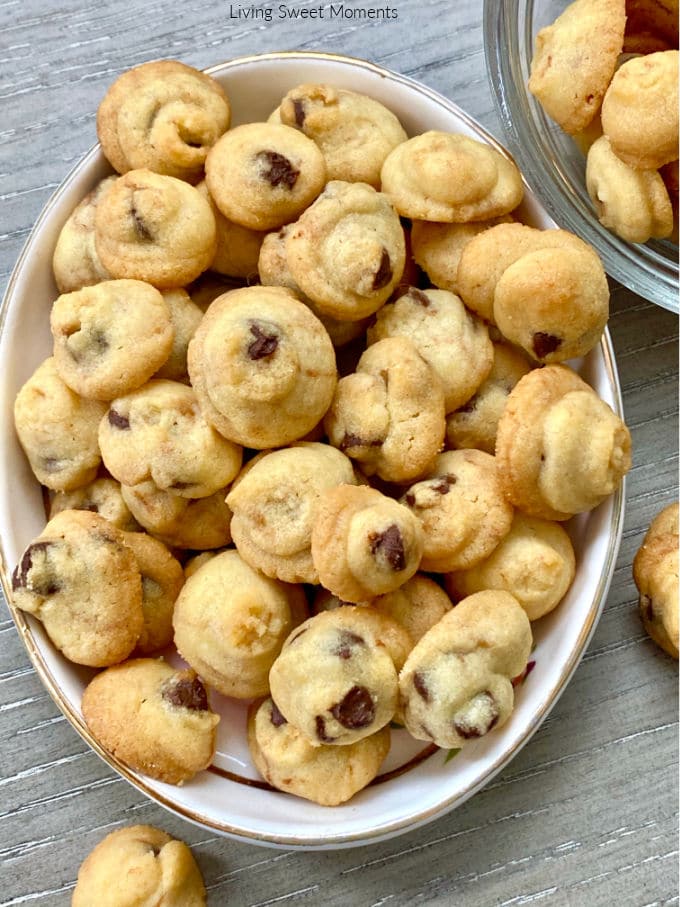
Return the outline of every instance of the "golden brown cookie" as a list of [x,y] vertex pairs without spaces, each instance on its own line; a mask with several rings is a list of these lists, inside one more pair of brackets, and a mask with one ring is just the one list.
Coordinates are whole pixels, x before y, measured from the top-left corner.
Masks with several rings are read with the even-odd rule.
[[650,637],[670,655],[677,660],[678,656],[678,505],[676,501],[662,510],[653,520],[635,557],[633,565],[633,576],[640,595],[639,610],[643,624]]
[[202,181],[197,186],[198,191],[209,201],[215,218],[217,241],[215,254],[210,266],[211,270],[223,275],[244,280],[250,283],[256,281],[258,270],[258,259],[261,245],[267,233],[262,231],[250,229],[227,219],[221,212],[210,195],[206,182]]
[[62,228],[56,243],[52,263],[54,278],[60,293],[67,293],[110,279],[110,275],[101,262],[95,248],[95,210],[100,199],[110,186],[116,182],[117,177],[111,176],[100,181],[95,188],[76,207]]
[[49,520],[64,510],[82,510],[97,513],[119,529],[129,532],[138,532],[141,528],[130,512],[122,496],[120,484],[112,478],[102,477],[69,492],[59,492],[53,495],[50,502]]

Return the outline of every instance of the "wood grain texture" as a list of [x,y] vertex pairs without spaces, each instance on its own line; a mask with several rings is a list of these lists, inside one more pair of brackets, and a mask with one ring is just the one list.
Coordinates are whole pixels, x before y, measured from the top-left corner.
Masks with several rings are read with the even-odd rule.
[[[678,319],[620,287],[613,288],[610,326],[619,366],[626,413],[634,440],[634,466],[629,477],[624,537],[606,609],[586,655],[562,698],[537,734],[505,771],[469,802],[439,821],[383,844],[329,853],[271,851],[217,837],[164,811],[112,773],[72,730],[34,674],[4,604],[0,613],[0,876],[0,905],[67,905],[80,862],[105,833],[125,823],[154,823],[191,844],[205,876],[211,905],[309,905],[374,907],[419,904],[511,907],[525,904],[646,907],[677,904],[677,666],[647,638],[638,619],[630,565],[653,514],[677,496],[678,370]],[[123,69],[152,58],[173,57],[202,68],[243,53],[290,48],[330,50],[364,57],[419,79],[450,97],[498,135],[484,64],[480,0],[396,0],[398,22],[331,22],[298,24],[229,21],[229,5],[197,0],[184,3],[99,0],[3,0],[0,4],[0,196],[0,278],[3,288],[29,231],[46,200],[95,139],[95,109],[108,85]]]

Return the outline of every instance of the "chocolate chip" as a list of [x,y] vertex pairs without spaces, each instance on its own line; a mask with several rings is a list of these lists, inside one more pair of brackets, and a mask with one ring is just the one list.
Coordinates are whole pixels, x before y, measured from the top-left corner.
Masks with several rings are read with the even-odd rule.
[[272,701],[271,705],[270,714],[270,720],[273,726],[278,728],[287,723],[285,718],[280,711],[275,703]]
[[408,492],[405,497],[406,502],[408,506],[412,507],[416,505],[416,495],[412,492]]
[[[12,586],[13,590],[27,587],[28,575],[34,566],[33,559],[36,554],[47,551],[52,546],[52,542],[35,542],[28,547],[24,553],[20,562],[15,568],[12,575]],[[61,584],[48,572],[47,576],[33,578],[29,590],[40,596],[49,596],[61,590]]]
[[279,342],[277,334],[273,332],[270,327],[269,331],[263,329],[260,324],[254,321],[250,323],[250,332],[255,339],[249,345],[247,349],[248,355],[251,360],[256,361],[273,355],[277,348]]
[[120,414],[112,408],[110,408],[108,414],[108,420],[109,424],[118,429],[123,430],[130,430],[130,423],[128,418]]
[[342,659],[346,660],[352,657],[353,653],[353,649],[357,646],[363,646],[365,643],[364,639],[359,635],[350,631],[342,631],[339,635],[339,640],[338,645],[332,652]]
[[474,700],[486,700],[485,704],[489,712],[489,717],[485,724],[481,725],[476,725],[472,723],[464,717],[453,722],[456,732],[465,739],[471,739],[483,736],[491,730],[496,724],[500,716],[500,713],[496,701],[490,692],[486,691],[477,695]]
[[396,524],[392,524],[387,529],[380,533],[372,533],[369,537],[371,554],[375,556],[379,554],[383,556],[395,571],[399,571],[404,569],[406,565],[406,561],[403,540],[399,528]]
[[413,686],[418,693],[425,702],[429,702],[431,699],[430,691],[425,681],[423,674],[417,671],[413,676]]
[[380,262],[377,270],[374,276],[372,288],[375,291],[382,289],[392,280],[393,272],[391,262],[387,249],[383,247]]
[[292,103],[293,105],[295,121],[296,125],[300,128],[302,128],[305,120],[305,110],[303,102],[299,99],[293,99]]
[[448,494],[451,486],[456,484],[457,479],[456,475],[448,474],[446,476],[439,477],[431,482],[431,486],[432,490],[442,495]]
[[431,304],[430,300],[426,293],[415,287],[411,287],[408,291],[407,295],[415,302],[425,308],[429,307]]
[[328,736],[326,733],[325,725],[325,721],[323,717],[317,714],[315,721],[317,738],[322,742],[327,743],[333,743],[336,738]]
[[340,443],[339,448],[342,452],[350,448],[369,447],[378,447],[382,446],[382,441],[378,439],[367,440],[360,437],[360,436],[349,433],[346,433]]
[[257,153],[256,157],[261,166],[261,175],[273,188],[283,184],[288,190],[292,190],[300,173],[286,157],[277,152],[268,150]]
[[192,711],[207,711],[209,707],[205,688],[200,679],[196,675],[192,677],[182,676],[178,678],[172,678],[163,687],[161,693],[163,699],[175,706],[186,708]]
[[135,232],[138,238],[143,242],[148,242],[153,241],[153,236],[147,225],[133,204],[130,211]]
[[331,707],[329,711],[342,726],[348,729],[360,729],[369,726],[375,718],[375,705],[368,689],[364,686],[354,685],[340,702]]
[[548,333],[538,332],[533,334],[532,345],[535,355],[540,359],[557,350],[562,344],[562,338],[557,337]]

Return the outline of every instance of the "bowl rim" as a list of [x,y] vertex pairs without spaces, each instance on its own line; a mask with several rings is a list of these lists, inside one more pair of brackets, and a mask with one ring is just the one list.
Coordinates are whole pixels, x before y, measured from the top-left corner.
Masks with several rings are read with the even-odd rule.
[[[147,783],[146,776],[131,769],[103,748],[89,730],[82,717],[66,698],[48,665],[33,634],[30,617],[13,604],[11,589],[11,577],[3,540],[0,535],[0,584],[11,615],[34,668],[48,693],[74,730],[109,767],[148,797],[169,811],[201,827],[211,829],[231,838],[247,843],[301,850],[312,850],[354,846],[378,842],[426,824],[458,807],[490,782],[518,753],[538,729],[557,702],[579,664],[600,618],[612,579],[622,535],[625,504],[625,478],[613,496],[606,555],[586,620],[580,629],[577,641],[555,684],[543,695],[540,704],[515,745],[498,756],[483,776],[429,809],[382,825],[378,824],[369,831],[319,834],[277,834],[256,832],[205,816],[192,807],[172,801]],[[386,79],[399,83],[428,97],[462,120],[507,158],[513,157],[483,126],[449,99],[420,82],[366,60],[345,55],[318,51],[277,51],[239,56],[204,69],[211,76],[253,62],[310,60],[337,63],[365,70]],[[99,144],[95,143],[76,163],[48,200],[30,232],[12,270],[0,308],[0,339],[3,335],[8,309],[20,274],[36,237],[58,201],[85,167],[92,164],[99,155]],[[620,385],[609,331],[606,327],[599,346],[604,372],[611,390],[615,412],[622,418],[623,406]]]

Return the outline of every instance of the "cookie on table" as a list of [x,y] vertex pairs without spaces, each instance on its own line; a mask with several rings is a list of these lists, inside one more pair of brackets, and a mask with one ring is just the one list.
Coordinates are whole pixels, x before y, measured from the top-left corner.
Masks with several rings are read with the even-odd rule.
[[430,741],[443,748],[459,748],[503,725],[510,716],[514,705],[513,680],[525,670],[532,645],[532,635],[529,621],[523,609],[512,595],[501,591],[484,591],[465,598],[422,637],[410,654],[399,676],[400,700],[405,727],[416,739]]
[[110,279],[110,275],[101,262],[95,248],[95,210],[100,199],[110,186],[116,182],[117,177],[109,176],[99,182],[95,188],[78,204],[63,226],[57,239],[53,255],[52,266],[55,282],[60,293],[67,293]]
[[182,657],[214,688],[224,695],[242,699],[267,695],[269,691],[269,671],[288,635],[307,615],[306,600],[301,587],[282,583],[265,576],[248,565],[235,550],[228,550],[210,559],[187,579],[176,601],[174,615],[175,644]]
[[162,490],[191,499],[208,497],[231,482],[239,472],[242,460],[242,449],[219,434],[204,418],[197,396],[191,387],[174,381],[153,379],[131,393],[114,399],[100,425],[99,442],[104,462],[109,472],[124,485],[133,486],[150,480]]
[[121,486],[122,497],[134,518],[147,532],[168,546],[182,549],[207,550],[224,547],[231,542],[230,524],[232,515],[224,500],[229,489],[224,488],[207,497],[191,499],[158,488],[153,481],[145,481],[133,486]]
[[446,446],[451,449],[475,448],[491,454],[495,454],[495,444],[498,421],[507,401],[508,395],[519,379],[532,368],[526,356],[509,343],[493,343],[493,362],[491,370],[476,392],[466,403],[447,415],[446,424]]
[[311,744],[295,726],[287,722],[270,697],[261,702],[252,703],[248,711],[247,737],[250,753],[256,768],[269,784],[278,789],[325,806],[335,806],[346,802],[374,779],[390,748],[390,726],[385,726],[375,733],[345,746],[316,746]]
[[356,483],[352,464],[348,457],[330,445],[313,442],[301,442],[289,448],[266,453],[237,479],[227,497],[227,504],[233,514],[231,525],[232,538],[241,556],[252,566],[269,576],[291,583],[318,583],[318,574],[312,560],[311,545],[312,528],[322,492],[341,484]]
[[93,667],[101,667],[119,663],[133,651],[143,631],[142,580],[134,552],[126,545],[124,533],[96,513],[70,510],[59,513],[50,520],[41,533],[25,550],[12,575],[12,595],[15,606],[32,614],[41,621],[52,643],[72,662]]
[[559,523],[540,519],[515,511],[510,529],[489,557],[469,569],[447,574],[445,578],[446,587],[453,598],[460,599],[477,592],[494,589],[505,591],[513,595],[525,611],[530,621],[536,620],[553,610],[565,596],[575,576],[575,556],[572,543],[567,533]]
[[285,245],[287,264],[294,281],[322,313],[339,320],[358,321],[376,312],[390,296],[400,280],[405,266],[405,238],[399,217],[387,196],[365,183],[352,183],[336,180],[327,183],[319,197],[286,232]]
[[508,532],[512,523],[513,507],[504,496],[497,463],[494,457],[482,451],[469,449],[444,452],[438,456],[428,478],[414,484],[406,492],[401,501],[422,524],[424,545],[421,567],[424,571],[445,572],[469,568],[488,557]]
[[245,287],[226,293],[211,304],[189,346],[188,363],[191,380],[205,417],[224,437],[244,446],[259,449],[282,446],[300,438],[316,426],[330,405],[337,380],[335,352],[324,326],[291,291],[282,287]]
[[678,50],[668,50],[629,59],[617,70],[605,95],[602,105],[602,125],[604,133],[609,139],[612,151],[625,163],[636,169],[655,170],[678,158],[679,115],[678,110]]
[[405,337],[413,343],[421,356],[432,368],[440,378],[444,391],[446,413],[455,410],[471,398],[489,373],[493,360],[493,350],[487,327],[474,315],[467,311],[459,297],[445,290],[433,289],[422,290],[412,287],[396,300],[387,303],[376,315],[374,324],[368,329],[367,336],[369,345],[388,337]]
[[121,176],[99,201],[95,215],[95,246],[102,263],[112,277],[142,280],[160,289],[171,289],[189,284],[211,265],[216,250],[216,230],[215,221],[209,202],[192,186],[180,179],[155,173],[147,169],[134,169]]
[[211,77],[178,61],[162,60],[142,64],[122,73],[109,88],[97,111],[97,133],[104,154],[116,171],[122,174],[134,169],[147,168],[155,172],[194,182],[200,179],[208,150],[229,127],[231,114],[229,100],[221,85]]
[[85,688],[81,705],[83,716],[89,730],[103,748],[132,769],[169,784],[183,784],[212,763],[216,744],[216,728],[220,718],[211,710],[205,686],[193,670],[177,670],[160,658],[137,658],[109,668],[95,676]]
[[138,655],[151,655],[167,647],[173,640],[172,616],[176,599],[184,583],[185,578],[182,566],[163,543],[143,532],[124,532],[124,542],[134,553],[141,576],[142,594],[143,628],[133,654]]
[[58,297],[53,304],[50,316],[50,325],[54,343],[54,361],[60,376],[71,389],[82,396],[100,400],[111,400],[144,384],[168,360],[174,339],[174,331],[169,310],[161,293],[151,285],[138,280],[109,280]]
[[380,188],[380,172],[385,159],[392,149],[408,138],[396,116],[382,104],[366,95],[324,84],[307,83],[295,87],[286,94],[278,107],[269,118],[269,122],[280,122],[301,131],[318,145],[326,163],[327,179],[369,183],[376,189]]
[[389,337],[374,343],[361,355],[355,372],[340,379],[324,421],[330,443],[358,462],[366,476],[376,474],[382,479],[392,482],[407,482],[426,473],[431,467],[443,444],[445,428],[444,390],[436,373],[421,356],[413,343],[404,337]]
[[608,138],[604,135],[593,144],[588,152],[586,170],[586,184],[589,195],[596,209],[601,224],[629,242],[646,242],[651,238],[664,238],[671,235],[673,228],[673,211],[670,198],[661,174],[655,170],[637,170],[624,163],[613,152]]
[[318,501],[311,534],[311,555],[321,585],[344,601],[361,602],[398,588],[414,575],[420,563],[424,545],[423,535],[419,522],[405,507],[368,486],[339,485],[322,493]]
[[49,513],[50,520],[59,513],[65,510],[80,510],[93,512],[98,514],[119,529],[130,532],[138,532],[141,528],[131,513],[122,496],[120,484],[111,478],[100,477],[85,485],[67,492],[58,492],[51,497]]
[[646,631],[655,642],[674,658],[678,659],[678,505],[676,501],[662,510],[653,520],[635,557],[633,565],[633,576],[640,595],[639,612]]
[[407,632],[393,621],[369,608],[338,608],[310,617],[288,637],[270,672],[271,697],[282,715],[315,747],[325,744],[340,746],[348,745],[374,734],[391,721],[397,708],[398,672],[412,644]]
[[97,437],[99,424],[106,411],[106,403],[80,397],[66,385],[59,375],[54,358],[50,357],[41,363],[17,394],[14,405],[14,422],[18,438],[34,474],[41,484],[54,491],[68,491],[87,484],[95,479],[101,459]]
[[216,223],[217,243],[215,255],[210,266],[211,270],[220,274],[252,282],[256,281],[258,270],[258,259],[262,242],[268,234],[264,231],[254,230],[231,221],[224,216],[211,197],[205,179],[195,187],[210,203]]
[[252,230],[265,231],[275,229],[296,219],[314,200],[321,191],[326,181],[326,169],[323,155],[315,143],[297,130],[285,125],[265,123],[250,123],[236,127],[223,135],[210,151],[206,161],[206,182],[211,196],[221,213],[228,219]]
[[523,197],[522,178],[515,164],[492,146],[460,134],[432,130],[416,136],[397,146],[386,159],[381,172],[381,187],[401,216],[413,219],[446,223],[461,223],[486,220],[509,213],[519,205]]
[[154,826],[136,825],[117,829],[106,836],[88,855],[80,867],[77,882],[72,896],[71,907],[130,907],[141,904],[154,903],[169,907],[206,907],[206,894],[201,873],[188,846]]
[[552,24],[537,33],[528,88],[541,104],[547,114],[567,132],[573,134],[585,128],[597,114],[616,67],[617,60],[622,51],[626,16],[626,0],[574,0]]
[[631,438],[627,427],[605,402],[571,369],[564,365],[548,365],[531,371],[520,380],[512,391],[499,421],[496,443],[496,460],[503,489],[509,500],[517,507],[530,515],[550,520],[564,521],[577,513],[591,510],[616,491],[631,465]]

